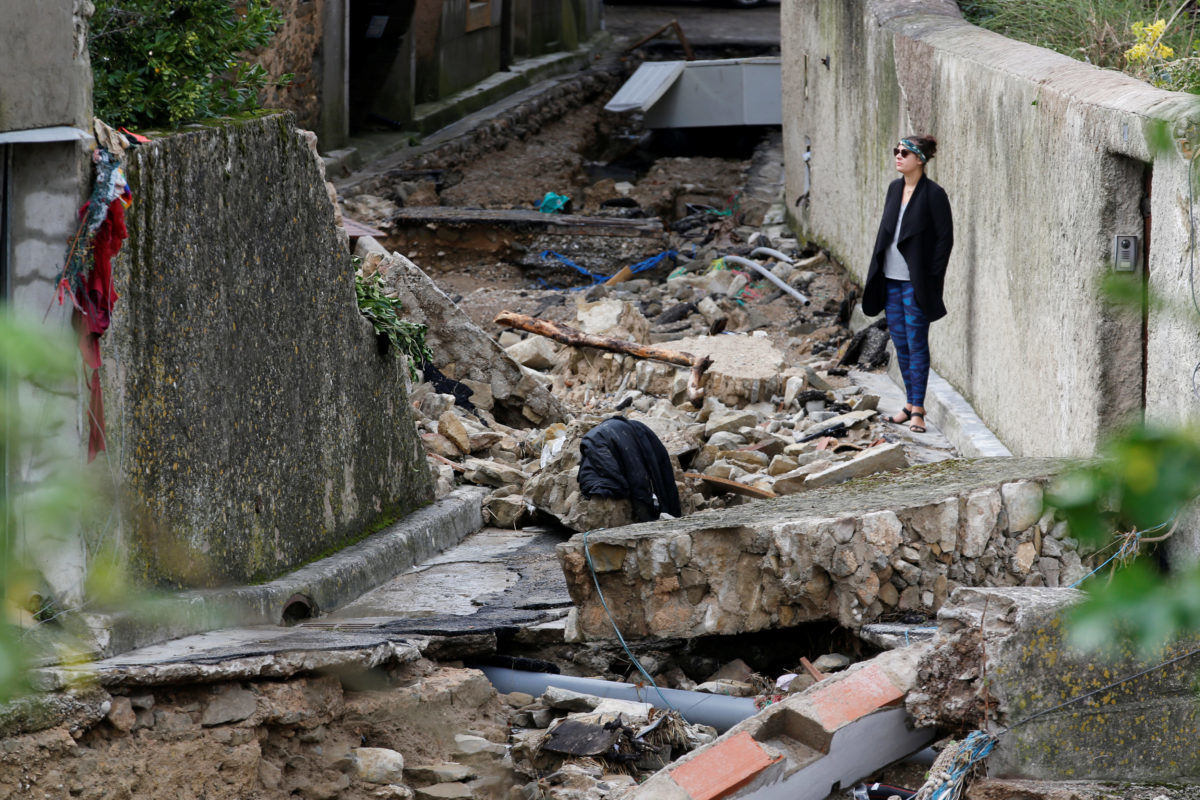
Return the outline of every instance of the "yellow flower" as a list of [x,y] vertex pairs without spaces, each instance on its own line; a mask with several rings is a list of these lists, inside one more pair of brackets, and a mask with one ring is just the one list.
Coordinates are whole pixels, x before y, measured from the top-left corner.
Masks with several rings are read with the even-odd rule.
[[1156,49],[1156,54],[1159,58],[1164,59],[1171,58],[1174,54],[1173,48],[1160,43]]
[[1143,42],[1139,42],[1129,49],[1125,51],[1124,55],[1129,62],[1138,62],[1147,60],[1149,57],[1149,48],[1147,44]]
[[1146,33],[1146,38],[1151,41],[1161,38],[1166,28],[1166,23],[1164,19],[1159,19],[1145,29]]

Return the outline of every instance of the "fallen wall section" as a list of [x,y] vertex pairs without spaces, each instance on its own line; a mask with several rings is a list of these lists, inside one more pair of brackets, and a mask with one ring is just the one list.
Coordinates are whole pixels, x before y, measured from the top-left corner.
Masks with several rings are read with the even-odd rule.
[[1194,745],[1200,733],[1200,705],[1194,688],[1198,642],[1188,636],[1147,657],[1122,647],[1109,651],[1084,651],[1070,644],[1065,617],[1084,596],[1078,592],[1031,588],[983,589],[966,587],[955,592],[938,616],[938,636],[919,664],[919,676],[906,704],[920,724],[965,731],[981,726],[985,702],[991,708],[991,731],[1000,737],[987,763],[988,775],[1058,781],[1073,780],[1161,783],[1195,782],[1200,772],[1200,755]]
[[194,128],[133,150],[128,169],[134,203],[128,212],[129,240],[114,268],[119,295],[111,330],[102,342],[110,462],[128,496],[127,536],[139,578],[154,585],[211,586],[268,579],[360,538],[432,500],[431,480],[408,407],[403,363],[379,348],[371,327],[357,311],[352,264],[340,236],[319,161],[303,133],[292,126],[289,116],[270,116]]
[[[736,634],[829,619],[855,629],[888,613],[911,612],[932,616],[959,585],[1064,586],[1085,574],[1073,540],[1043,507],[1043,486],[1065,466],[1060,460],[999,458],[938,463],[772,500],[763,500],[721,511],[592,532],[585,539],[605,599],[617,626],[626,637],[685,637]],[[597,593],[584,551],[584,534],[578,534],[557,548],[576,613],[577,635],[586,638],[611,638],[613,628]]]

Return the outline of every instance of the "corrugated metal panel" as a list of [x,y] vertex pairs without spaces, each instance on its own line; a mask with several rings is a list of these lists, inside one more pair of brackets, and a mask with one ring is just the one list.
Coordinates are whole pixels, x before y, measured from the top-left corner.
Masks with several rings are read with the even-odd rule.
[[690,62],[676,82],[647,110],[645,123],[648,128],[676,128],[751,125],[782,125],[781,63],[779,57]]
[[48,143],[68,141],[85,140],[91,138],[91,134],[83,130],[67,126],[51,127],[0,132],[0,144]]
[[606,105],[604,110],[618,113],[638,110],[645,111],[655,104],[671,87],[684,71],[686,62],[674,61],[670,62],[649,62],[643,63]]

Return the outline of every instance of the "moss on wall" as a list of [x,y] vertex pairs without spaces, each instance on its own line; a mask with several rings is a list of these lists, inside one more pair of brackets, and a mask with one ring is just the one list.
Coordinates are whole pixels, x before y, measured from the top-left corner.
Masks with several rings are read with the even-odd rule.
[[154,585],[207,586],[268,579],[364,536],[379,519],[395,519],[432,499],[431,483],[408,407],[402,369],[395,358],[379,355],[370,326],[358,315],[349,256],[338,238],[331,204],[316,159],[288,117],[278,115],[195,129],[154,141],[134,152],[128,170],[135,202],[128,215],[130,239],[114,269],[120,299],[106,343],[110,457],[118,467],[128,499],[133,561],[140,579]]

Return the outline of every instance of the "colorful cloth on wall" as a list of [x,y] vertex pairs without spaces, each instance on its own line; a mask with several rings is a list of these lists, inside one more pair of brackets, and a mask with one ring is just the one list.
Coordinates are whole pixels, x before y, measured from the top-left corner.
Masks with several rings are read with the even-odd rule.
[[104,413],[99,370],[101,366],[100,339],[110,325],[112,311],[118,298],[112,279],[112,263],[128,234],[125,222],[125,210],[131,203],[131,197],[118,155],[100,146],[92,155],[97,167],[96,179],[89,201],[80,209],[80,224],[58,282],[58,300],[61,305],[68,296],[74,307],[72,322],[80,337],[80,348],[85,366],[90,371],[87,377],[89,393],[89,425],[88,462],[92,461],[99,451],[106,449]]

